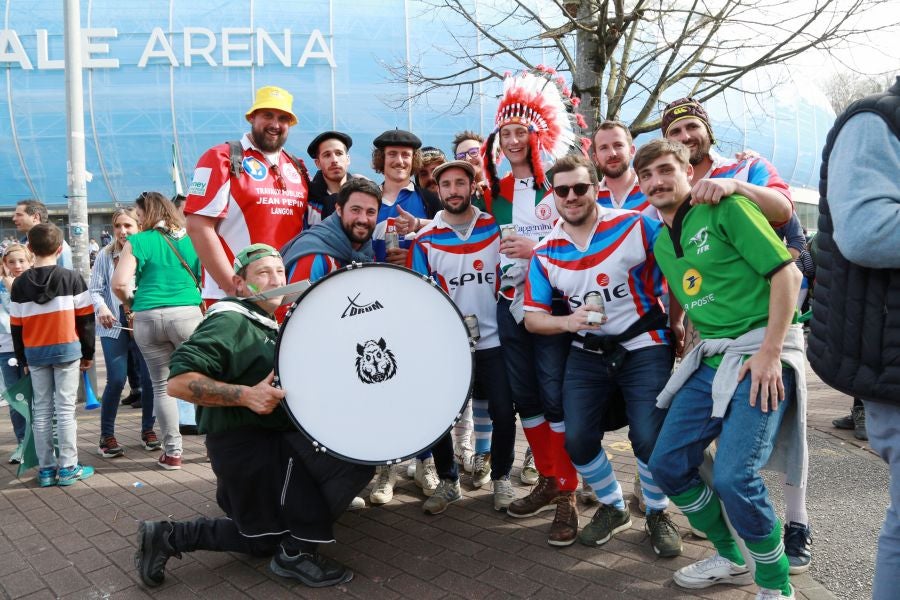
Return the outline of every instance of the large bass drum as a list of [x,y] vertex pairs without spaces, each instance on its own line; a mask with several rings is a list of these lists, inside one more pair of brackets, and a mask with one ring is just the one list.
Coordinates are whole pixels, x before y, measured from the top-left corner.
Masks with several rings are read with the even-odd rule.
[[318,449],[355,463],[380,465],[395,463],[419,454],[440,439],[459,417],[472,388],[474,348],[460,312],[450,298],[431,280],[399,266],[371,263],[355,264],[332,273],[313,284],[290,309],[280,332],[276,348],[276,381],[286,391],[285,405],[293,421]]

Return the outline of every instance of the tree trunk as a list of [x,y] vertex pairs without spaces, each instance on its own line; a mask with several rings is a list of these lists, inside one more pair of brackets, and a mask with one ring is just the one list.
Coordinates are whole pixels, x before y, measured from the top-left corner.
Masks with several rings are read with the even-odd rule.
[[[573,75],[573,82],[581,102],[577,110],[587,122],[587,128],[584,134],[590,135],[600,118],[601,110],[600,80],[604,65],[596,65],[599,53],[599,41],[594,33],[580,29],[576,33],[576,71]],[[593,13],[591,0],[581,0],[578,7],[577,18],[580,23],[586,23],[590,21]]]

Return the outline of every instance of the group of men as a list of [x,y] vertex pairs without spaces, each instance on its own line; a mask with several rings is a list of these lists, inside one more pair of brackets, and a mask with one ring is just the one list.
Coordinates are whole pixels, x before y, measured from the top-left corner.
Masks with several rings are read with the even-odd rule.
[[[646,509],[646,527],[654,552],[667,558],[681,554],[681,536],[665,511],[670,499],[715,546],[715,555],[677,570],[675,582],[685,588],[757,582],[761,599],[793,598],[788,574],[809,568],[811,538],[805,508],[806,464],[803,337],[795,323],[800,274],[773,227],[792,218],[789,190],[769,162],[757,157],[723,158],[710,150],[715,138],[704,108],[690,97],[668,104],[662,115],[662,137],[636,150],[626,125],[604,121],[593,136],[591,154],[557,155],[547,178],[540,154],[551,146],[546,121],[502,103],[488,141],[468,132],[454,140],[454,161],[426,163],[418,136],[394,129],[374,139],[373,167],[385,177],[382,185],[349,174],[351,136],[334,130],[318,135],[307,149],[319,170],[311,183],[304,164],[281,149],[295,120],[287,91],[262,87],[247,116],[252,129],[240,142],[215,146],[200,159],[185,207],[189,230],[205,269],[204,296],[217,302],[197,332],[172,358],[170,391],[197,404],[200,429],[205,431],[225,519],[141,523],[136,563],[147,586],[161,584],[167,558],[200,548],[273,555],[272,571],[317,587],[348,581],[353,572],[316,552],[319,543],[332,541],[331,525],[372,477],[372,469],[313,452],[309,442],[290,427],[279,404],[285,392],[271,386],[278,298],[260,300],[258,294],[294,281],[318,279],[353,262],[387,261],[433,277],[466,313],[477,315],[481,333],[475,355],[475,396],[485,399],[493,426],[489,469],[495,508],[517,518],[555,510],[548,538],[550,545],[601,545],[631,524],[624,496],[602,446],[603,432],[627,425],[639,468],[636,492]],[[436,515],[463,496],[449,433],[431,448],[438,479],[422,508]],[[519,499],[509,484],[517,411],[540,477],[530,493]],[[758,470],[767,464],[786,473],[787,526],[776,517]],[[575,496],[579,477],[595,490],[601,506],[580,532]],[[670,379],[674,357],[683,353],[685,313],[702,337]],[[461,287],[448,283],[476,262],[498,277]],[[718,438],[718,451],[711,481],[699,478],[705,448]],[[721,510],[723,504],[756,567],[752,575]],[[261,338],[240,354],[220,337],[223,328],[239,330],[225,340]],[[510,174],[498,178],[494,162],[501,155],[509,161]],[[281,485],[296,493],[302,501],[286,503]],[[252,477],[237,466],[259,464]]]

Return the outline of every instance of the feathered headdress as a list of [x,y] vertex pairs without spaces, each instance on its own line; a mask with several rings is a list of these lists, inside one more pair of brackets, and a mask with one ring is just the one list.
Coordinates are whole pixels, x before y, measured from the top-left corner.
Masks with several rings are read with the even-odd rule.
[[530,157],[535,189],[545,186],[544,160],[554,160],[565,155],[574,147],[583,149],[586,141],[575,132],[575,125],[582,128],[587,126],[582,116],[573,112],[580,100],[573,97],[564,80],[554,69],[539,64],[535,69],[516,75],[507,74],[504,83],[503,92],[495,118],[495,128],[482,146],[482,159],[485,172],[495,194],[499,194],[499,179],[497,175],[497,165],[501,156],[499,137],[500,129],[506,125],[517,124],[527,127],[530,133]]

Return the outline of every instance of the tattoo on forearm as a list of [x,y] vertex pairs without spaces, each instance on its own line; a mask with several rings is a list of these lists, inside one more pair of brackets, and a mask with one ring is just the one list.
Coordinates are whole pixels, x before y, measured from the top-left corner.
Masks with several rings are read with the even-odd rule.
[[240,386],[221,383],[205,377],[204,379],[191,381],[187,386],[192,395],[191,401],[198,405],[215,406],[237,406],[240,404],[241,392]]

